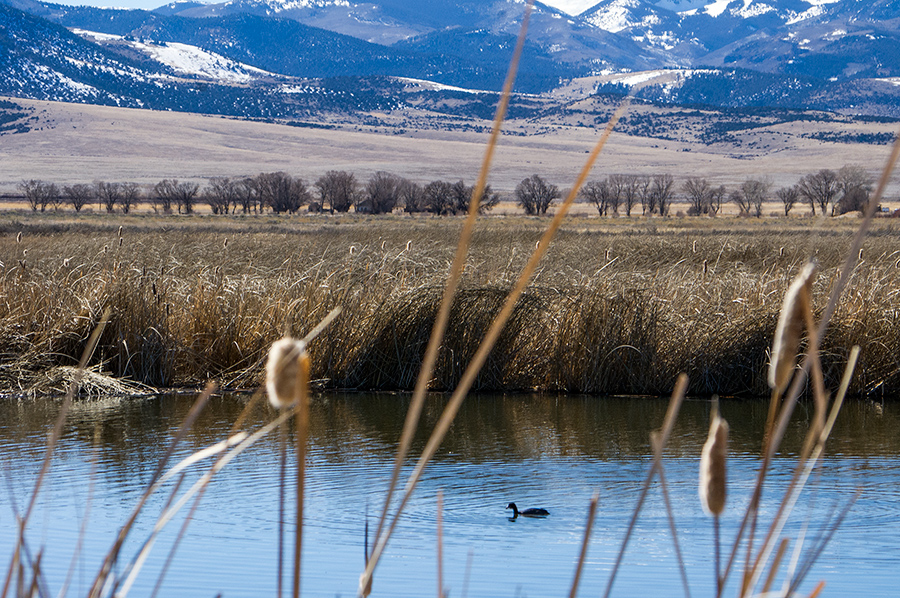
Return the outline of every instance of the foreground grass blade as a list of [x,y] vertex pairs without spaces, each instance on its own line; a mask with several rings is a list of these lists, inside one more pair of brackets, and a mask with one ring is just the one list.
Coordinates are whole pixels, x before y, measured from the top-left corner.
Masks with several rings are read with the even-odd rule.
[[586,560],[593,524],[595,520],[597,508],[599,503],[599,493],[595,491],[590,502],[585,530],[574,577],[569,594],[569,598],[576,598],[579,584],[585,560]]
[[105,557],[89,593],[90,598],[99,598],[103,593],[113,567],[117,561],[122,547],[136,520],[150,496],[160,487],[159,481],[166,465],[180,442],[184,437],[206,405],[216,388],[215,383],[210,383],[199,395],[161,458],[145,491],[142,495],[125,524],[121,528],[112,547]]
[[493,321],[481,344],[463,374],[449,402],[434,429],[418,462],[407,483],[395,515],[387,529],[377,540],[369,565],[360,580],[360,589],[367,584],[408,501],[425,467],[436,452],[483,365],[513,311],[518,300],[526,288],[567,214],[616,124],[627,108],[629,99],[625,99],[617,109],[591,153],[576,183],[552,220],[501,309]]
[[616,576],[623,560],[626,549],[632,535],[636,522],[644,503],[651,484],[660,466],[662,453],[668,441],[687,389],[688,377],[683,373],[677,380],[662,427],[654,443],[654,458],[653,463],[643,483],[640,494],[618,553],[604,593],[604,598],[608,598],[611,593]]
[[[534,0],[527,0],[522,23],[494,119],[490,138],[486,148],[479,175],[470,200],[469,211],[460,234],[454,258],[418,376],[402,432],[386,496],[375,534],[376,542],[381,538],[401,470],[417,427],[432,374],[448,323],[452,305],[463,271],[488,174],[506,113],[524,44]],[[360,587],[370,586],[370,579],[365,580]],[[365,576],[369,578],[371,574],[367,566]],[[372,562],[372,568],[377,562],[377,558]]]
[[6,598],[14,574],[20,563],[20,549],[24,542],[25,529],[50,466],[55,449],[61,435],[68,411],[71,405],[80,382],[80,378],[96,347],[100,337],[111,315],[108,308],[103,314],[100,321],[90,336],[78,365],[75,383],[69,386],[56,421],[49,437],[47,446],[40,470],[26,510],[18,521],[18,536],[0,598]]

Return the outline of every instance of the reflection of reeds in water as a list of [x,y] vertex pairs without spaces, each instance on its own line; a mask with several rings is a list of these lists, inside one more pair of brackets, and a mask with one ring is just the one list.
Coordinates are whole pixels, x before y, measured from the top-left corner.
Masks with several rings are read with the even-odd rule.
[[[424,314],[391,330],[405,332],[417,355],[428,340],[419,368],[403,372],[403,378],[416,384],[397,454],[394,472],[360,582],[360,595],[371,593],[375,571],[418,480],[444,438],[470,389],[476,384],[493,349],[506,345],[503,358],[518,353],[534,310],[526,290],[542,259],[547,254],[564,218],[626,104],[612,118],[567,198],[550,223],[518,276],[512,276],[501,290],[459,291],[478,208],[514,76],[531,6],[530,1],[492,135],[450,270],[441,294],[421,287],[401,299],[410,313],[427,305]],[[716,556],[717,595],[721,595],[729,576],[740,569],[739,596],[748,596],[769,590],[789,545],[780,533],[824,448],[849,385],[858,350],[853,350],[839,390],[830,408],[819,346],[861,253],[861,242],[900,151],[897,144],[825,307],[815,311],[811,298],[812,273],[804,269],[788,295],[772,356],[772,401],[757,483],[722,573]],[[167,462],[213,391],[212,385],[201,395],[155,470],[149,485],[102,563],[89,596],[127,595],[159,533],[182,507],[196,508],[213,476],[249,446],[294,416],[296,420],[297,464],[296,528],[293,567],[293,596],[299,596],[301,570],[304,474],[310,368],[342,361],[340,350],[329,346],[328,332],[342,334],[360,326],[360,321],[350,318],[337,322],[318,342],[307,344],[321,327],[301,341],[283,340],[271,348],[268,385],[270,400],[282,413],[253,433],[241,432],[246,416],[260,398],[259,392],[236,421],[230,436],[172,466]],[[548,342],[556,353],[539,344],[539,353],[553,355],[564,364],[544,387],[594,389],[587,372],[601,372],[602,377],[629,377],[636,369],[657,368],[654,376],[665,379],[671,372],[659,365],[659,306],[642,311],[617,307],[616,301],[628,302],[627,295],[613,295],[615,301],[592,304],[582,295],[565,307],[576,315],[550,334],[571,338],[573,329],[583,336],[614,336],[613,345],[589,352]],[[171,377],[173,349],[161,331],[172,325],[186,326],[183,337],[198,341],[212,334],[208,326],[221,306],[208,298],[224,292],[218,266],[187,293],[200,315],[188,322],[171,322],[172,296],[141,270],[142,307],[129,313],[153,331],[144,338],[120,338],[118,359],[130,368],[136,356],[152,355],[139,369]],[[317,284],[279,297],[279,318],[263,317],[264,311],[249,310],[232,318],[232,330],[217,330],[219,342],[235,344],[240,357],[234,359],[247,369],[246,354],[257,360],[273,325],[318,322],[333,304],[359,306],[360,298],[341,285],[331,294],[331,276],[309,275]],[[768,466],[778,450],[808,376],[812,381],[815,416],[792,478],[771,523],[766,528],[757,517]],[[447,330],[461,325],[464,333],[453,336],[462,351],[449,366],[458,369],[442,381],[454,389],[397,501],[392,497],[420,418],[425,392],[433,382]],[[47,454],[27,509],[21,517],[14,553],[0,598],[17,585],[16,595],[33,595],[42,587],[40,556],[27,545],[24,532],[73,394],[73,385],[48,445]],[[651,483],[658,478],[665,503],[669,506],[663,455],[687,388],[687,375],[679,376],[662,428],[651,435],[653,459],[606,588],[609,596]],[[724,508],[724,443],[727,429],[716,415],[702,460],[702,503],[718,519]],[[171,480],[176,481],[160,517],[136,558],[119,571],[120,550],[146,500]],[[782,595],[793,595],[847,511],[825,524],[819,540],[809,547],[795,548],[798,566],[788,573]],[[186,467],[204,459],[213,459],[206,473],[185,491],[180,493]],[[593,499],[570,595],[575,597],[597,502]],[[708,340],[705,357],[728,349],[721,338]],[[370,381],[374,375],[355,365],[344,375]],[[257,348],[245,354],[235,340],[249,334]],[[701,280],[722,275],[703,258]],[[478,317],[467,321],[466,301],[491,306],[476,310]],[[805,356],[796,368],[802,328],[807,332]],[[83,338],[69,328],[61,336],[77,346]],[[373,274],[353,268],[346,276],[367,281]],[[677,289],[684,294],[707,292],[696,283]],[[123,263],[111,262],[111,281],[123,274]],[[154,591],[155,596],[178,545],[176,541]],[[444,531],[438,503],[438,560]],[[669,507],[668,516],[679,556],[677,526]],[[135,350],[141,344],[159,343],[156,352]],[[38,299],[40,287],[18,281]],[[99,327],[88,344],[92,351],[104,328]],[[75,328],[93,320],[88,308]],[[634,304],[648,306],[646,297],[637,293]],[[633,352],[639,357],[624,361],[616,356]],[[408,367],[409,357],[398,358],[397,367]],[[681,566],[686,595],[690,595],[688,579]],[[676,343],[684,341],[669,330],[666,334]],[[187,518],[178,535],[180,541],[191,518]],[[438,576],[438,597],[443,595],[443,580]],[[514,335],[502,336],[512,321]],[[571,356],[587,353],[581,364]],[[351,261],[363,252],[352,248]],[[207,354],[221,356],[225,348]],[[7,275],[26,277],[23,271]],[[87,365],[88,350],[80,365]],[[728,320],[715,323],[728,328]],[[50,328],[61,322],[46,321]]]

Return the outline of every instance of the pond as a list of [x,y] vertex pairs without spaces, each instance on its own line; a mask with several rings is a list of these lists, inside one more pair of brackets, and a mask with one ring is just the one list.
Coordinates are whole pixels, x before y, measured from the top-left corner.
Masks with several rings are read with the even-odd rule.
[[[659,399],[513,395],[475,396],[468,398],[438,454],[429,466],[376,571],[372,595],[401,598],[437,595],[437,494],[443,493],[443,589],[452,597],[568,596],[592,494],[599,492],[600,502],[578,595],[602,596],[650,463],[649,433],[662,424],[667,402]],[[148,399],[107,399],[75,403],[28,527],[27,539],[32,558],[41,550],[47,595],[57,595],[69,580],[66,596],[86,596],[103,557],[129,515],[192,402],[191,396],[164,396]],[[799,589],[805,597],[823,580],[826,596],[896,596],[900,571],[900,407],[859,401],[845,406],[825,456],[783,534],[790,538],[788,558],[802,536],[808,549],[824,524],[859,491],[857,501]],[[333,394],[316,397],[312,409],[301,593],[311,597],[355,596],[363,562],[367,520],[372,534],[380,511],[409,397],[395,394]],[[276,596],[280,440],[273,432],[218,473],[199,505],[158,592],[160,596]],[[690,400],[684,404],[664,459],[666,481],[692,596],[715,596],[713,526],[696,497],[699,453],[707,433],[710,403]],[[27,505],[59,402],[6,400],[0,406],[0,465],[4,479],[0,493],[0,557],[6,572],[15,539],[15,514]],[[660,485],[654,481],[611,595],[685,595]],[[721,413],[730,422],[729,499],[721,524],[723,543],[730,549],[755,479],[767,406],[764,401],[725,401]],[[225,438],[249,396],[215,395],[174,455],[176,460]],[[809,415],[801,404],[773,469],[759,520],[770,522],[792,471]],[[187,508],[163,531],[130,595],[151,596]],[[121,576],[152,528],[174,486],[171,482],[144,507],[115,570]],[[447,398],[430,396],[412,454],[417,457]],[[521,507],[548,508],[549,517],[510,519],[506,505],[513,500]],[[263,404],[251,412],[244,429],[256,430],[275,416]],[[210,466],[208,460],[191,468],[181,492]],[[725,593],[735,595],[735,574]]]

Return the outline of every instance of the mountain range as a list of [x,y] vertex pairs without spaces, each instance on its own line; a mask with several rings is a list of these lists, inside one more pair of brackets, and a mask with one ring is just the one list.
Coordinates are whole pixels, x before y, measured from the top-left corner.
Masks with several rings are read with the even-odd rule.
[[[0,95],[278,119],[312,119],[314,115],[401,109],[413,105],[436,111],[490,113],[493,94],[501,87],[524,10],[523,0],[382,0],[354,3],[344,0],[235,0],[212,4],[183,0],[148,11],[65,6],[34,0],[0,0]],[[548,0],[556,6],[536,2],[516,86],[521,95],[514,107],[525,113],[534,108],[535,97],[582,80],[587,93],[633,93],[650,101],[728,107],[764,106],[900,117],[900,0],[602,0],[575,15],[565,11],[571,0]]]

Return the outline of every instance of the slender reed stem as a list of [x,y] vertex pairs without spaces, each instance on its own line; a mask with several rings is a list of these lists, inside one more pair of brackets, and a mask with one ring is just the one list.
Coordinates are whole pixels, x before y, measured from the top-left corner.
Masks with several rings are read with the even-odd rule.
[[[401,435],[386,496],[375,534],[376,543],[381,539],[396,486],[418,424],[427,391],[449,319],[451,308],[463,271],[488,174],[506,113],[524,44],[534,0],[527,0],[522,23],[494,119],[490,138],[486,148],[477,182],[470,200],[469,211],[460,234],[455,254],[419,372]],[[372,571],[367,567],[360,585],[366,585]],[[376,558],[370,561],[372,570],[377,563]]]
[[279,427],[279,490],[278,513],[277,548],[277,567],[276,594],[277,598],[282,598],[284,566],[284,529],[287,463],[287,431],[286,424],[282,423]]
[[443,585],[443,491],[438,489],[437,500],[437,532],[436,537],[437,567],[437,598],[444,598]]
[[824,446],[832,430],[844,400],[859,354],[859,347],[854,345],[846,365],[839,390],[831,409],[829,416],[819,433],[818,438],[808,459],[803,460],[799,463],[789,484],[775,518],[772,523],[762,547],[751,570],[751,580],[748,586],[748,590],[755,586],[761,573],[761,564],[766,562],[774,546],[775,539],[779,536],[806,482],[824,451]]
[[299,393],[297,409],[295,416],[296,432],[297,483],[296,510],[296,526],[293,583],[293,598],[299,598],[300,594],[303,518],[305,487],[306,454],[309,423],[309,380],[310,362],[309,357],[305,352],[300,358],[300,366],[298,370],[298,385]]
[[110,317],[110,309],[106,308],[96,328],[92,331],[79,362],[74,383],[69,387],[50,435],[40,470],[26,510],[18,522],[18,536],[0,598],[6,597],[14,574],[17,568],[21,566],[20,557],[20,549],[24,542],[24,536],[28,521],[35,505],[44,480],[51,464],[53,453],[61,435],[68,411],[71,405],[83,374],[84,369],[92,356],[100,337]]
[[714,538],[714,551],[715,569],[716,591],[716,596],[721,596],[723,591],[723,579],[721,573],[721,559],[720,554],[721,550],[720,541],[720,518],[718,514],[715,514],[713,518]]
[[105,557],[89,593],[90,598],[99,598],[107,581],[109,573],[117,560],[123,544],[139,514],[149,498],[160,486],[162,474],[166,465],[180,442],[194,423],[216,388],[215,383],[210,383],[199,395],[167,448],[166,452],[160,460],[147,487],[126,522],[119,531],[112,547]]
[[647,496],[652,481],[660,466],[662,453],[668,440],[687,388],[688,376],[682,373],[677,380],[661,430],[653,443],[654,451],[654,458],[653,463],[645,479],[637,502],[618,553],[604,593],[604,598],[609,598],[613,585],[635,526],[636,522]]
[[[807,356],[802,361],[799,369],[795,374],[770,437],[764,446],[765,450],[753,495],[734,541],[731,556],[726,566],[724,576],[727,580],[745,530],[757,510],[767,470],[772,458],[777,451],[783,438],[795,406],[803,391],[811,364],[810,352],[819,351],[817,346],[809,346]],[[866,209],[862,223],[855,234],[840,274],[830,292],[828,301],[820,319],[816,333],[818,339],[823,338],[840,297],[859,259],[859,250],[870,226],[877,205],[883,196],[900,156],[900,131],[898,131],[890,154],[881,174],[878,185]]]
[[762,594],[767,594],[769,591],[774,581],[783,558],[789,544],[789,538],[783,538],[780,543],[768,575],[763,587]]
[[[660,461],[658,473],[659,474],[661,491],[667,511],[667,518],[679,567],[686,598],[690,598],[691,594],[685,565],[683,556],[678,538],[677,529],[674,518],[674,514],[668,490],[668,485],[666,480],[665,469]],[[653,443],[657,442],[658,434],[653,433]]]
[[554,217],[505,302],[501,310],[495,318],[471,361],[464,372],[458,385],[434,429],[424,450],[406,485],[404,493],[386,532],[379,536],[367,569],[363,574],[359,586],[363,587],[371,576],[404,509],[425,467],[437,450],[484,363],[511,315],[516,304],[549,246],[594,164],[609,137],[613,128],[627,108],[628,102],[626,98],[613,115],[604,132],[596,145],[569,195]]
[[574,577],[568,598],[576,598],[583,567],[586,557],[593,525],[599,501],[599,492],[595,491],[591,499],[589,506],[587,521]]
[[463,582],[461,593],[461,598],[467,598],[467,595],[474,553],[472,549],[468,550],[466,565]]

